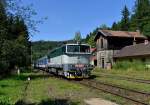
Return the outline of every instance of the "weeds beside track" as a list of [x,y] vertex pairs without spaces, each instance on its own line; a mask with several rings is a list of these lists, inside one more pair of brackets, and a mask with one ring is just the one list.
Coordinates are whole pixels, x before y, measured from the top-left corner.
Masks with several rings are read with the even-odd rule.
[[135,105],[150,105],[149,103],[150,99],[150,93],[147,93],[139,91],[133,90],[126,88],[110,84],[109,84],[102,82],[94,80],[82,80],[84,81],[80,81],[79,83],[86,86],[100,90],[105,92],[108,93],[119,96],[120,97],[124,98],[133,102],[134,102]]
[[115,76],[108,74],[102,73],[98,76],[104,77],[113,78],[121,80],[125,80],[139,83],[150,84],[150,80],[141,79],[137,78],[126,77],[122,76]]

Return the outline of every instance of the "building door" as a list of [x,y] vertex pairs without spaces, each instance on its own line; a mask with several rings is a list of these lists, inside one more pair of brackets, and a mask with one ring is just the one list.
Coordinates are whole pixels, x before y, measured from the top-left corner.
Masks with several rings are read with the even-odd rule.
[[101,61],[102,67],[103,69],[105,66],[104,58],[103,57]]
[[94,66],[97,66],[97,60],[94,60]]

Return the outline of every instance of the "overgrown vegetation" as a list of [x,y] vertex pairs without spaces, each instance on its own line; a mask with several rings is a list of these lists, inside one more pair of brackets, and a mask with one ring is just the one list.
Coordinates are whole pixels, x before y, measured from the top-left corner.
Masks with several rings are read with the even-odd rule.
[[139,79],[150,80],[150,70],[144,70],[128,69],[125,70],[119,69],[108,70],[102,69],[97,68],[92,71],[92,76],[93,74],[96,78],[94,79],[107,83],[117,85],[128,88],[137,90],[141,91],[150,92],[150,86],[149,84],[134,82],[136,81],[130,81],[127,79],[123,79],[126,78],[130,78]]
[[128,61],[124,60],[125,61],[120,61],[116,62],[113,66],[113,69],[118,70],[130,70],[128,69],[135,70],[139,70],[137,71],[142,70],[146,70],[146,64],[145,63],[141,61],[135,60],[131,62],[132,61]]

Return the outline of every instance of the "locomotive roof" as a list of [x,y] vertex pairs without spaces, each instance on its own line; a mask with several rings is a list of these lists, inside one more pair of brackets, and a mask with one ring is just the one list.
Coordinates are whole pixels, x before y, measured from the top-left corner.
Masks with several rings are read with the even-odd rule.
[[87,44],[82,44],[78,43],[80,44],[76,43],[68,43],[70,44],[65,44],[59,47],[55,48],[47,53],[46,55],[38,59],[37,61],[44,59],[48,57],[47,55],[53,51],[67,45],[82,45],[91,46]]
[[91,46],[87,44],[82,44],[72,43],[73,44],[69,43],[69,44],[65,44],[59,47],[53,49],[49,52],[47,53],[49,53],[55,50],[67,45],[82,45]]

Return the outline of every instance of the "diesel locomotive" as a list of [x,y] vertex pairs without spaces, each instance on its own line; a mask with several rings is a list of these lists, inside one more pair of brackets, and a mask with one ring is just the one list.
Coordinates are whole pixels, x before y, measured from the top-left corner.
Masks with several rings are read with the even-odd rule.
[[35,67],[40,69],[45,70],[51,73],[53,73],[60,76],[64,76],[64,77],[72,79],[75,78],[88,78],[90,75],[92,68],[92,66],[90,64],[90,55],[91,57],[90,46],[87,44],[64,44],[66,45],[62,45],[62,46],[51,51],[45,56],[37,60],[35,64]]

